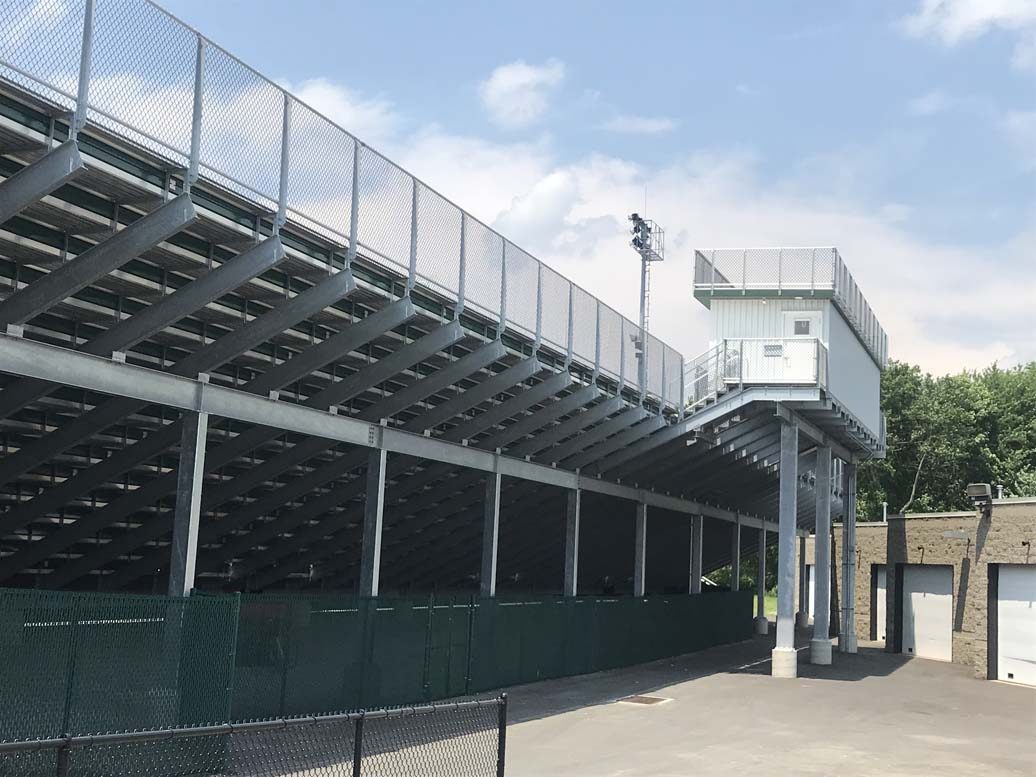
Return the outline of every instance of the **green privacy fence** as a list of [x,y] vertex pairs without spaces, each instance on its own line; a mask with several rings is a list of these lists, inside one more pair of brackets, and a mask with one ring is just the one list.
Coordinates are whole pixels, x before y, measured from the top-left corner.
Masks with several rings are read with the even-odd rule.
[[143,596],[0,589],[0,740],[254,719],[406,704],[486,691],[504,686],[625,666],[750,637],[752,630],[752,593],[722,592],[690,596],[479,599],[468,595],[365,599],[344,595],[195,595],[185,599]]

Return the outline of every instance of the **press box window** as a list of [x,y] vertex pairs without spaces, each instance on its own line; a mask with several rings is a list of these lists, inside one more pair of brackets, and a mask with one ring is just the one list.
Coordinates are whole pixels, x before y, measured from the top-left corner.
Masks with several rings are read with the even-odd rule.
[[794,321],[794,327],[793,332],[795,336],[807,336],[811,334],[811,321],[808,319],[799,319]]

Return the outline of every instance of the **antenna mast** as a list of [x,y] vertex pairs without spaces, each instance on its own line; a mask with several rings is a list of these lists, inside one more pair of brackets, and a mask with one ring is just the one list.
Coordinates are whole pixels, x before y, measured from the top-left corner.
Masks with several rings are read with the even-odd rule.
[[647,337],[649,324],[650,266],[653,262],[664,261],[664,232],[661,227],[651,220],[643,218],[635,212],[628,217],[632,225],[631,232],[633,236],[631,245],[641,258],[641,269],[640,328],[640,336],[634,338],[634,342],[638,364],[638,381],[642,397],[646,393],[647,377]]

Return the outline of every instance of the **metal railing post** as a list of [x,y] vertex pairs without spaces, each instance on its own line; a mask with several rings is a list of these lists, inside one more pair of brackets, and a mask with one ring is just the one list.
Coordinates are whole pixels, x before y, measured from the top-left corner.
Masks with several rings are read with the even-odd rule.
[[742,292],[744,296],[747,292],[747,249],[743,249],[742,286]]
[[497,777],[504,777],[505,771],[506,735],[507,717],[508,697],[506,693],[502,693],[500,697],[498,716],[498,740],[497,769],[496,771]]
[[280,175],[277,213],[273,225],[273,233],[278,234],[286,219],[290,163],[290,135],[292,104],[292,98],[285,92],[283,103],[283,110],[280,167]]
[[455,310],[455,320],[460,318],[465,306],[465,297],[466,291],[465,287],[466,269],[466,236],[467,214],[461,210],[460,258],[459,264],[458,287],[458,300]]
[[574,285],[569,281],[568,308],[567,357],[566,362],[571,363],[573,356],[573,351],[574,345],[573,341],[574,335]]
[[94,0],[86,0],[84,10],[84,21],[78,82],[76,105],[69,132],[69,139],[74,140],[87,121],[89,93],[89,83],[91,71],[92,44],[94,12]]
[[715,255],[715,249],[712,250],[711,265],[711,292],[714,293],[715,287],[716,272]]
[[543,264],[537,261],[537,298],[536,303],[535,326],[534,350],[538,349],[541,342],[542,332],[542,326],[543,278]]
[[816,247],[812,248],[811,261],[811,282],[810,286],[811,296],[815,295],[815,282],[816,260]]
[[601,351],[601,305],[600,300],[596,300],[595,340],[595,350],[594,377],[596,378],[600,371]]
[[507,287],[507,276],[506,249],[507,243],[506,239],[502,239],[501,262],[500,312],[499,319],[499,331],[501,335],[506,329]]
[[354,727],[354,738],[352,768],[352,777],[361,777],[362,761],[364,718],[361,713],[361,717],[356,719]]
[[188,193],[198,177],[199,166],[204,80],[204,76],[206,53],[206,40],[198,34],[197,40],[191,133],[188,166],[184,182],[184,192]]
[[777,276],[777,281],[778,297],[783,295],[782,279],[783,248],[779,248],[778,251]]
[[353,143],[353,164],[350,221],[350,243],[346,255],[346,269],[348,270],[356,256],[358,245],[358,209],[360,150],[362,144],[354,138]]
[[408,295],[416,284],[417,256],[418,222],[418,184],[416,178],[412,178],[412,189],[410,245],[409,264],[409,273],[406,290]]

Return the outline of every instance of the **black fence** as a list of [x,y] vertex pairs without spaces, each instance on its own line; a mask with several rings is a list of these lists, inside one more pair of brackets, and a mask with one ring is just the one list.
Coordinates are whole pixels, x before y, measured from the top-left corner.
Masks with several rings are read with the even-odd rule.
[[0,743],[0,776],[36,777],[215,777],[222,774],[237,777],[272,777],[286,775],[313,777],[423,777],[434,774],[467,777],[504,775],[507,696],[490,699],[253,722]]

